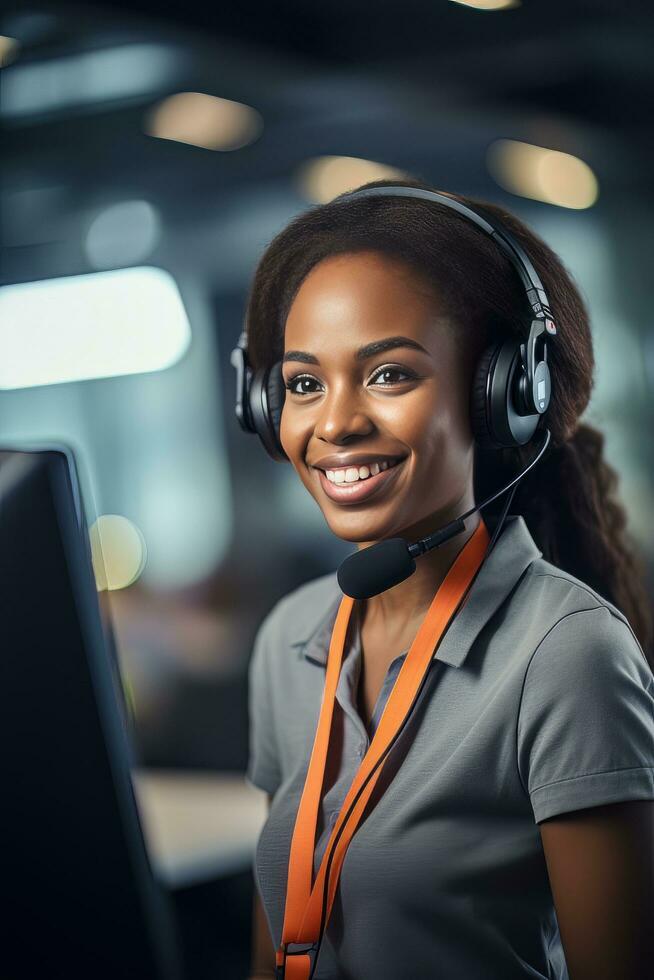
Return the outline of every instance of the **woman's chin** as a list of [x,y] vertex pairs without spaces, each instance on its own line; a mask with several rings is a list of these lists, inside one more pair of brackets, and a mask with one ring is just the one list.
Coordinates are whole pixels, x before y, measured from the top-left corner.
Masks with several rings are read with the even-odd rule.
[[365,547],[382,539],[394,536],[389,522],[371,521],[366,521],[363,517],[359,517],[358,522],[356,515],[352,515],[349,520],[345,520],[342,515],[338,515],[338,520],[323,510],[326,523],[334,535],[342,540]]

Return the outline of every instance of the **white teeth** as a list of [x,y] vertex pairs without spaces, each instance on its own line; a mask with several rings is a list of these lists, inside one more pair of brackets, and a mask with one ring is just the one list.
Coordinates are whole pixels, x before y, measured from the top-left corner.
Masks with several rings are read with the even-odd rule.
[[343,469],[325,471],[328,479],[332,482],[337,484],[348,483],[353,483],[379,473],[395,465],[396,461],[391,462],[383,461],[381,463],[373,462],[370,466],[350,467]]

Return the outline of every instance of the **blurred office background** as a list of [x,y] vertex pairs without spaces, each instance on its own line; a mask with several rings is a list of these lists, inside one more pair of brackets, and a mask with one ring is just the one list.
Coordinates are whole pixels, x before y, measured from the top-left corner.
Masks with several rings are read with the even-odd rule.
[[441,187],[502,203],[524,219],[558,251],[581,287],[592,312],[598,380],[587,418],[606,433],[608,458],[619,472],[630,524],[654,582],[652,398],[654,394],[654,324],[651,311],[652,196],[654,63],[651,47],[654,13],[640,3],[416,0],[299,2],[76,4],[6,0],[0,20],[1,225],[0,344],[0,444],[16,446],[63,440],[76,450],[92,538],[102,550],[121,668],[133,716],[140,802],[157,873],[176,897],[192,976],[245,976],[249,954],[252,848],[264,813],[259,795],[242,781],[247,759],[247,667],[256,628],[277,599],[302,582],[334,569],[352,547],[334,538],[290,466],[272,463],[254,438],[241,433],[234,416],[234,372],[228,357],[239,336],[250,278],[266,244],[297,212],[371,179],[412,173]]

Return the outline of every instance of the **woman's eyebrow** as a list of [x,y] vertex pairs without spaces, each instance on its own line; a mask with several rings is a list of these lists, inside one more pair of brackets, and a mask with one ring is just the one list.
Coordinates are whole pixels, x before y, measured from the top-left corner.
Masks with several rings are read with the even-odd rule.
[[[400,347],[408,347],[429,354],[423,346],[411,338],[400,336],[396,336],[371,342],[355,352],[355,360],[361,361],[381,353]],[[319,365],[319,359],[310,353],[297,350],[290,350],[283,355],[283,363],[290,361],[297,361]]]

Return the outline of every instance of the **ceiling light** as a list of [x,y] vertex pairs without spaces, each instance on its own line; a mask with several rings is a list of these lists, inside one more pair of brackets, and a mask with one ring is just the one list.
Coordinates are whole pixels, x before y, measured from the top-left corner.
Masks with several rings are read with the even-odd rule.
[[520,0],[453,0],[453,2],[479,10],[487,10],[491,11],[511,8],[520,6]]
[[517,195],[562,207],[574,209],[590,208],[598,198],[598,183],[593,171],[585,162],[570,154],[509,139],[500,139],[491,144],[487,153],[487,165],[490,173],[499,185]]
[[148,113],[145,130],[147,134],[157,138],[171,140],[208,149],[226,151],[237,150],[255,141],[263,129],[262,116],[254,109],[238,102],[198,92],[184,92],[170,96]]
[[180,360],[191,342],[191,330],[182,300],[174,278],[162,268],[137,267],[127,269],[17,284],[0,288],[0,388],[5,390],[164,370]]
[[6,67],[10,64],[17,58],[20,48],[20,43],[17,39],[0,34],[0,68]]
[[3,76],[3,85],[1,115],[11,119],[91,105],[139,97],[170,83],[178,68],[179,53],[174,47],[156,43],[135,43],[38,60],[9,68]]
[[369,160],[344,156],[324,156],[307,162],[301,167],[297,179],[300,191],[305,198],[321,203],[326,203],[341,194],[359,187],[363,184],[378,179],[400,179],[408,175],[395,168]]
[[85,250],[90,263],[96,269],[115,268],[121,266],[132,266],[146,259],[155,250],[161,235],[160,221],[158,211],[146,200],[134,200],[116,203],[102,210],[93,220],[86,235]]

